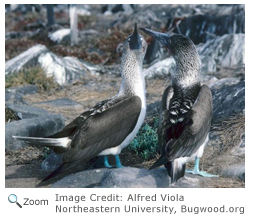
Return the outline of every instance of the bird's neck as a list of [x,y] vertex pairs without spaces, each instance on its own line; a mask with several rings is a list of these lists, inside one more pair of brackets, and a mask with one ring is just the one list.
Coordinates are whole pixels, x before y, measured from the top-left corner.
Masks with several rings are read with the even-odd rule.
[[200,79],[199,79],[201,64],[198,54],[194,54],[190,57],[174,57],[176,62],[176,69],[175,74],[172,79],[172,84],[180,88],[190,88],[195,85],[200,84]]
[[119,91],[119,95],[136,95],[140,97],[141,99],[145,99],[145,82],[142,70],[142,61],[138,59],[137,59],[133,56],[130,56],[122,58],[121,70],[122,80],[121,86]]

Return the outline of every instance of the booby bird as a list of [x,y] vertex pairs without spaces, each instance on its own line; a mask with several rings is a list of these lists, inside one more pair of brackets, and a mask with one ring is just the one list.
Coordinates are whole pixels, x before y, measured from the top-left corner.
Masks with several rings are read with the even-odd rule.
[[212,95],[208,86],[200,84],[199,76],[201,65],[200,59],[195,46],[191,39],[185,36],[177,34],[171,36],[167,34],[161,33],[145,28],[141,28],[142,31],[160,41],[163,45],[167,47],[174,58],[176,63],[175,75],[172,78],[172,85],[167,87],[162,97],[161,107],[158,130],[158,142],[161,156],[151,167],[150,169],[163,165],[165,166],[171,179],[171,183],[175,183],[179,179],[185,175],[185,168],[187,162],[195,159],[195,164],[194,169],[186,172],[194,174],[198,174],[205,177],[211,177],[216,176],[199,170],[199,159],[203,154],[204,148],[208,140],[208,135],[210,130],[212,115]]
[[115,155],[117,167],[122,167],[119,157],[121,150],[127,146],[132,141],[139,130],[144,120],[146,112],[145,82],[142,70],[142,66],[147,47],[145,39],[138,33],[137,24],[135,24],[135,28],[133,34],[126,39],[123,44],[123,49],[121,67],[122,82],[118,94],[111,98],[97,103],[94,107],[83,113],[72,122],[65,127],[62,131],[46,138],[12,136],[16,139],[23,140],[29,143],[51,147],[57,153],[64,153],[63,161],[64,163],[44,180],[47,180],[59,174],[73,173],[72,169],[96,156],[100,155],[104,155],[104,162],[105,166],[110,167],[106,155]]

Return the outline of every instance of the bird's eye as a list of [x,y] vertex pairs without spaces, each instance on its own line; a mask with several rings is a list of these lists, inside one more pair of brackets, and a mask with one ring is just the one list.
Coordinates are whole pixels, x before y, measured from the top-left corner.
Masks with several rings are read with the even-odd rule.
[[131,38],[128,38],[128,42],[130,42]]

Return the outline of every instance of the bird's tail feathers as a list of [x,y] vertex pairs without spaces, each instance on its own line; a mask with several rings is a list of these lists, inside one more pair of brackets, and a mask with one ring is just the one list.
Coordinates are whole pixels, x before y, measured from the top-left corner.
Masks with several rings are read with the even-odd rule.
[[[45,178],[40,182],[43,182],[48,181],[50,179],[57,177],[57,176],[60,177],[60,175],[66,171],[73,169],[71,168],[76,164],[68,164],[67,163],[60,165],[60,166]],[[70,171],[69,174],[71,173]],[[66,175],[65,173],[64,175]]]
[[73,163],[69,162],[71,163],[64,163],[61,165],[55,170],[40,182],[36,187],[40,187],[57,182],[59,180],[71,174],[79,172],[84,170],[85,169],[85,165],[82,163],[76,163],[78,162]]
[[48,138],[30,137],[18,136],[14,136],[12,137],[16,140],[22,140],[26,142],[26,143],[43,146],[51,147],[55,149],[56,148],[60,150],[57,152],[65,152],[68,148],[71,142],[71,140],[69,137],[57,138]]
[[150,170],[154,169],[155,168],[159,167],[166,164],[168,161],[165,154],[161,156],[149,169]]
[[186,165],[185,163],[180,162],[180,160],[175,160],[171,162],[167,162],[167,164],[165,166],[167,170],[169,175],[171,178],[171,184],[176,183],[180,178],[184,177],[185,173],[185,169]]

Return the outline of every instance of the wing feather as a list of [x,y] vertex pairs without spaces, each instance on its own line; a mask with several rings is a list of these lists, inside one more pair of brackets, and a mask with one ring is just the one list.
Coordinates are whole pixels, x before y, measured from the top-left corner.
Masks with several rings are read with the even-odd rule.
[[106,99],[108,100],[104,100],[98,103],[94,106],[88,110],[84,112],[76,118],[70,123],[63,128],[63,130],[53,135],[46,137],[49,138],[58,138],[71,136],[77,128],[77,127],[80,123],[84,121],[89,117],[90,117],[92,113],[103,106],[104,105],[110,101],[112,100],[110,99]]
[[70,149],[64,153],[63,159],[64,163],[46,178],[39,185],[44,185],[46,180],[57,180],[69,174],[83,170],[83,163],[97,156],[102,151],[108,148],[115,147],[121,144],[124,140],[135,127],[141,111],[142,103],[141,99],[137,96],[133,96],[122,100],[114,100],[113,102],[109,102],[96,106],[103,109],[103,105],[107,105],[106,109],[99,113],[89,116],[85,114],[86,118],[76,120],[75,123],[71,124],[68,128],[77,127],[72,135],[72,140]]
[[201,88],[200,92],[194,105],[191,110],[189,110],[186,120],[187,124],[185,125],[181,134],[177,139],[173,139],[168,142],[166,146],[166,153],[168,161],[172,161],[177,158],[182,157],[190,156],[197,151],[199,147],[203,144],[209,132],[211,124],[212,112],[212,95],[210,90],[208,86],[204,85]]
[[127,98],[117,103],[105,111],[99,114],[97,114],[89,118],[84,124],[78,125],[76,132],[73,136],[71,144],[71,147],[64,157],[64,162],[86,161],[96,156],[101,152],[106,149],[114,147],[120,145],[131,132],[134,128],[136,124],[140,114],[141,110],[141,99],[137,96],[132,96],[134,97]]

